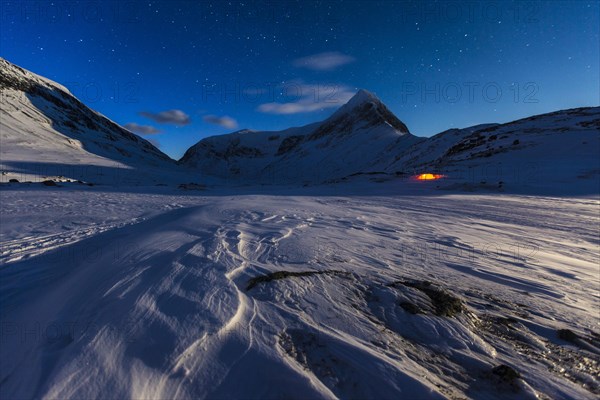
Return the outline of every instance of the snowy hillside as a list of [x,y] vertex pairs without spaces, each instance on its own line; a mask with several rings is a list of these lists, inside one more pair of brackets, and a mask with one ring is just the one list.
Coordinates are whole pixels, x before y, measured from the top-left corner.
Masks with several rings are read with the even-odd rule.
[[82,104],[62,86],[0,59],[0,88],[1,92],[0,131],[2,145],[0,149],[0,181],[80,180],[113,185],[146,185],[180,183],[202,180],[224,184],[319,184],[360,179],[365,176],[378,175],[371,180],[400,179],[427,172],[435,172],[444,175],[444,182],[435,185],[441,189],[488,190],[522,192],[585,194],[600,192],[600,107],[565,110],[535,116],[504,124],[485,124],[463,129],[452,129],[429,138],[416,137],[374,94],[361,90],[325,121],[279,131],[243,131],[204,139],[189,149],[177,164],[151,144]]
[[406,148],[422,140],[409,133],[408,128],[374,95],[361,89],[352,99],[324,121],[282,131],[258,132],[245,130],[230,134],[203,139],[186,152],[180,163],[203,173],[233,180],[257,183],[284,183],[321,182],[359,172],[376,171],[387,165],[389,160]]
[[25,70],[5,60],[0,58],[0,136],[1,142],[0,155],[3,183],[12,178],[20,180],[39,180],[45,177],[62,177],[70,179],[116,184],[120,182],[138,181],[141,175],[151,182],[147,172],[153,169],[173,168],[174,162],[149,142],[130,132],[81,103],[63,86]]
[[481,125],[464,129],[454,129],[439,134],[417,144],[399,155],[386,169],[390,173],[400,171],[410,174],[426,172],[436,172],[446,176],[446,181],[455,183],[454,187],[481,187],[507,189],[525,187],[530,191],[574,194],[579,193],[600,193],[600,106],[559,111],[530,117],[508,123]]
[[396,167],[409,168],[413,168],[417,171],[419,167],[435,164],[435,161],[441,157],[454,145],[477,130],[498,125],[499,124],[484,124],[462,129],[450,129],[435,135],[420,142],[412,146],[396,156],[392,165]]

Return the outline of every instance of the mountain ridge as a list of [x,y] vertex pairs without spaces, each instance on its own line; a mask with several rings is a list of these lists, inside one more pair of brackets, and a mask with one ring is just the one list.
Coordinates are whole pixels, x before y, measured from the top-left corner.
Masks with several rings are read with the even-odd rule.
[[314,181],[338,178],[349,174],[384,165],[386,154],[409,146],[422,139],[411,134],[406,126],[373,94],[362,88],[346,103],[325,120],[298,127],[290,128],[279,131],[252,131],[251,135],[244,130],[225,135],[204,138],[187,150],[179,164],[198,169],[209,175],[242,180],[252,177],[264,182],[284,182],[292,180]]
[[[119,169],[144,171],[144,179],[154,183],[173,179],[168,176],[197,177],[199,172],[204,180],[214,179],[237,184],[313,184],[335,181],[353,176],[383,172],[390,175],[404,175],[434,170],[449,176],[464,175],[466,170],[492,168],[533,160],[548,169],[547,156],[553,157],[554,165],[562,165],[559,175],[571,171],[562,178],[582,176],[595,177],[600,169],[594,162],[600,156],[593,145],[600,137],[600,107],[582,107],[535,115],[502,124],[482,124],[461,129],[450,129],[428,138],[418,137],[371,92],[361,89],[346,103],[322,121],[277,131],[260,131],[245,129],[226,134],[204,138],[189,148],[178,161],[172,159],[148,142],[83,104],[63,86],[0,58],[0,88],[2,92],[2,134],[1,164],[4,171],[15,170],[21,173],[35,175],[35,168],[44,170],[40,175],[67,175],[53,170],[55,164],[67,169],[73,167],[100,166],[101,171],[89,178],[86,171],[72,176],[77,179],[89,179],[110,183],[117,164],[117,173],[126,174]],[[493,178],[504,182],[506,176]]]
[[[55,133],[64,135],[73,140],[81,141],[83,147],[91,148],[93,143],[100,147],[90,151],[100,156],[111,156],[110,151],[103,141],[113,142],[113,147],[124,157],[117,157],[116,160],[123,161],[136,155],[128,153],[124,146],[133,143],[140,147],[146,154],[148,160],[154,158],[169,162],[169,157],[146,140],[134,134],[98,112],[89,108],[79,100],[65,87],[55,82],[28,71],[11,63],[0,57],[0,89],[4,92],[2,96],[4,120],[9,120],[13,114],[29,109],[47,118],[39,122],[50,124]],[[20,103],[11,108],[8,99]],[[102,137],[95,137],[92,133],[100,133]]]
[[[103,181],[126,180],[133,170],[141,171],[175,166],[174,161],[144,138],[138,136],[96,111],[91,109],[73,95],[66,87],[0,58],[0,80],[1,100],[0,121],[2,146],[0,150],[2,170],[16,170],[22,177],[41,176],[61,176],[72,175],[72,179]],[[90,169],[95,169],[93,178],[88,177]]]

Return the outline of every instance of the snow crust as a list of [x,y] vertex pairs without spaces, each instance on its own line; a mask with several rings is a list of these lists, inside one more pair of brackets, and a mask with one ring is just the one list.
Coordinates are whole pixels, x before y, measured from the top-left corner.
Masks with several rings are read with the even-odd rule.
[[[215,192],[205,197],[164,192],[146,193],[108,192],[96,187],[83,191],[60,188],[0,191],[3,206],[0,299],[3,330],[0,363],[2,398],[454,398],[535,398],[594,399],[599,392],[598,307],[598,199],[440,193],[409,183],[413,190],[385,183],[362,182],[378,188],[372,196],[356,195],[346,185],[321,189],[291,189],[252,194]],[[492,371],[499,365],[511,366],[521,378],[509,379]],[[567,328],[577,336],[569,342],[558,332]]]

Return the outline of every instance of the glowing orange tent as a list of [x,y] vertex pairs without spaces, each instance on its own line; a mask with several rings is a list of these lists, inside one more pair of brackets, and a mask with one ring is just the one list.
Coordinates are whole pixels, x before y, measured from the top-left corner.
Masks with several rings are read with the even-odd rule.
[[444,177],[444,175],[435,174],[429,173],[422,173],[424,174],[417,175],[416,178],[418,180],[435,180]]

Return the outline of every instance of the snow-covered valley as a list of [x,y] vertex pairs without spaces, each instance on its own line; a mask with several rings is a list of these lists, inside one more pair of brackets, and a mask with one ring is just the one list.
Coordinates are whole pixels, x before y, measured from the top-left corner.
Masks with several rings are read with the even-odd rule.
[[[600,393],[600,107],[585,107],[544,114],[502,124],[488,124],[446,131],[429,138],[416,137],[375,95],[363,90],[324,121],[275,132],[245,130],[200,140],[177,162],[143,139],[82,104],[62,86],[0,59],[0,204],[0,398],[5,399],[189,399],[326,398],[359,399],[595,399]],[[442,179],[417,180],[419,173]]]
[[[3,398],[459,398],[595,398],[600,392],[598,377],[600,370],[598,267],[598,200],[593,198],[557,198],[492,194],[439,193],[430,182],[414,182],[401,186],[390,182],[379,185],[372,195],[356,195],[361,186],[336,185],[325,188],[250,190],[215,190],[196,195],[159,191],[152,193],[60,188],[2,190],[2,266],[0,272],[2,315],[1,389]],[[40,237],[33,252],[29,243]]]

